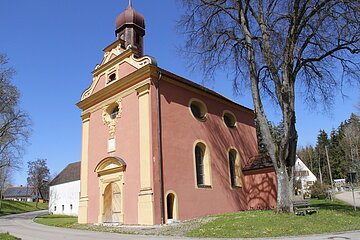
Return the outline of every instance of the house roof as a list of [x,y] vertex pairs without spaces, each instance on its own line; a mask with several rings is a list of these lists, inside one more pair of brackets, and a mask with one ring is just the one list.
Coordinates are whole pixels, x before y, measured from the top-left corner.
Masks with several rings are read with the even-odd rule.
[[243,168],[243,171],[248,171],[264,169],[273,167],[273,165],[272,161],[270,157],[266,155],[262,155],[260,154],[256,156],[251,158],[250,159],[250,164],[249,164]]
[[34,191],[34,187],[30,186],[26,186],[26,187],[21,186],[19,187],[8,187],[3,194],[4,199],[5,198],[12,197],[30,197],[35,196]]
[[74,163],[68,164],[49,184],[50,186],[57,185],[74,181],[80,180],[80,162],[76,162]]

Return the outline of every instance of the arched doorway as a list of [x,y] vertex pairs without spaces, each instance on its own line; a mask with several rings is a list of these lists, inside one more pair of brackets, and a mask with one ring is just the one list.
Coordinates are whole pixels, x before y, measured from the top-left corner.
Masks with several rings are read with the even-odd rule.
[[177,206],[176,195],[173,193],[168,193],[166,197],[166,210],[167,216],[166,214],[167,223],[171,223],[175,221],[173,220],[177,220]]
[[121,192],[119,186],[115,183],[109,183],[106,187],[104,191],[104,198],[103,196],[104,202],[104,207],[103,222],[106,223],[118,223],[120,222],[121,208]]
[[124,216],[124,212],[122,210],[122,197],[124,180],[123,176],[126,168],[126,164],[124,160],[114,157],[109,157],[104,159],[96,166],[95,170],[98,174],[100,194],[100,210],[98,218],[98,223],[123,223]]

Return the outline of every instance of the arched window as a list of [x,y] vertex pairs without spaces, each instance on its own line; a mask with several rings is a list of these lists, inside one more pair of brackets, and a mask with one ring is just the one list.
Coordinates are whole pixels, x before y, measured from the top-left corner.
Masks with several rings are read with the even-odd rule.
[[242,186],[241,181],[241,173],[240,160],[237,151],[233,149],[231,149],[228,153],[229,168],[230,178],[231,187],[235,188],[236,187],[240,187]]
[[210,160],[208,150],[205,144],[201,142],[199,142],[195,145],[194,154],[195,159],[196,179],[196,183],[198,187],[205,188],[211,187],[211,179],[210,174],[211,176],[210,165]]
[[197,185],[204,185],[204,152],[202,148],[198,145],[195,147],[195,151],[196,167],[196,171]]

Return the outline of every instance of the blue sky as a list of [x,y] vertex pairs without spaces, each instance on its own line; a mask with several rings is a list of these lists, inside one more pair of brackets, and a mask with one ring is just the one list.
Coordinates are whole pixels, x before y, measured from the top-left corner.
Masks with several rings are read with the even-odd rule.
[[[13,176],[13,183],[17,185],[26,184],[27,168],[26,162],[38,158],[47,158],[49,167],[52,173],[58,173],[69,163],[80,160],[81,144],[81,126],[80,111],[75,105],[80,99],[81,93],[90,85],[92,77],[91,73],[95,66],[102,59],[102,49],[115,40],[115,17],[127,7],[127,0],[34,0],[30,1],[18,0],[5,1],[0,0],[0,52],[7,54],[10,59],[10,65],[16,69],[17,74],[14,78],[14,83],[21,91],[21,107],[28,112],[33,122],[33,131],[23,159],[23,169]],[[179,55],[180,47],[183,40],[176,30],[176,23],[181,13],[181,9],[176,0],[133,0],[133,5],[137,11],[144,15],[146,22],[145,53],[156,58],[159,66],[170,71],[196,82],[201,82],[201,75],[190,72],[186,65],[186,60]],[[359,90],[353,87],[345,86],[344,92],[349,97],[342,99],[339,94],[331,111],[324,113],[310,106],[304,105],[298,97],[297,102],[297,127],[299,134],[299,145],[314,144],[319,129],[325,129],[328,133],[342,121],[348,118],[351,112],[356,112],[355,105],[359,98]],[[249,89],[244,89],[242,95],[234,96],[231,87],[231,82],[223,75],[216,82],[210,83],[207,86],[248,107],[252,108],[252,102],[249,96]],[[268,104],[270,119],[278,119],[279,112],[273,109],[272,105]]]

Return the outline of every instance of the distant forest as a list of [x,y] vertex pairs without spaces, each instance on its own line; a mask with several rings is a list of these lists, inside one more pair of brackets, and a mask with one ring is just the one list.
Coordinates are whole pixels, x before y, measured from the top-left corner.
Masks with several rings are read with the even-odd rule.
[[318,179],[328,184],[330,183],[330,177],[326,153],[326,148],[327,150],[333,179],[340,179],[344,178],[348,181],[350,181],[350,173],[351,171],[355,181],[360,179],[360,160],[359,156],[360,144],[360,116],[353,113],[350,118],[341,123],[337,128],[332,130],[330,134],[320,129],[317,139],[316,146],[308,145],[304,147],[299,147],[297,153],[300,158],[317,177]]

